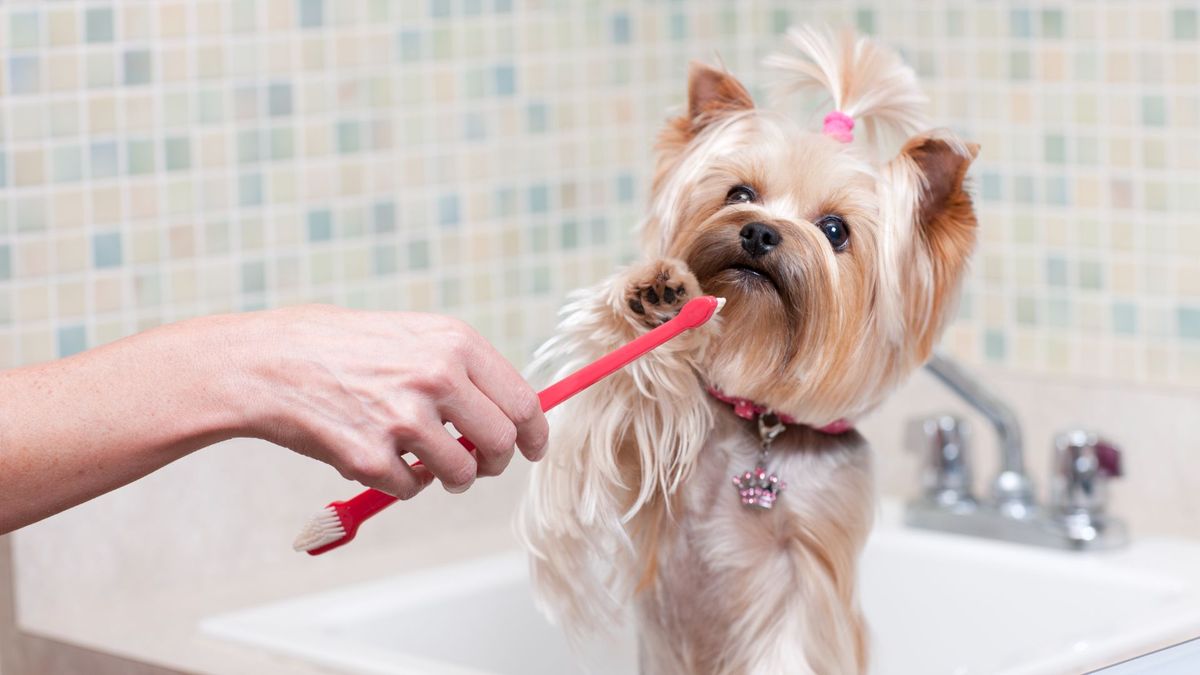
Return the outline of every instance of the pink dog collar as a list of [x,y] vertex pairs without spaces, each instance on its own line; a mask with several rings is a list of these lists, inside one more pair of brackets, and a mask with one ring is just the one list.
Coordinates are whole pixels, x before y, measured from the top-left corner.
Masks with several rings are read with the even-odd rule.
[[[729,396],[712,386],[707,386],[708,393],[718,400],[733,406],[736,415],[745,419],[751,419],[773,411],[748,399]],[[827,425],[820,427],[813,427],[816,431],[827,434],[836,435],[844,433],[854,428],[853,423],[845,419],[839,419]],[[780,422],[786,425],[795,425],[800,424],[796,419],[790,416],[776,413]]]
[[853,141],[853,135],[852,131],[855,125],[854,121],[851,117],[840,111],[835,110],[825,116],[823,124],[823,133],[843,143],[848,143]]

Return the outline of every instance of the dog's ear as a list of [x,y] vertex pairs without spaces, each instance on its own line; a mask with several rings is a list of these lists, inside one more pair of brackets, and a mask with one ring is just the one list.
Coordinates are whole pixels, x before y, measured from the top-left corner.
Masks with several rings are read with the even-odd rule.
[[754,105],[751,96],[740,82],[730,74],[693,60],[689,68],[688,99],[687,119],[691,124],[693,134],[697,132],[710,122],[726,113],[752,109]]
[[905,185],[905,208],[909,208],[918,263],[908,272],[916,276],[906,283],[909,289],[923,288],[925,293],[910,293],[907,334],[915,338],[913,345],[922,360],[928,355],[955,303],[961,279],[976,241],[977,222],[971,198],[964,188],[964,178],[979,149],[977,144],[962,142],[945,134],[924,134],[911,138],[892,162],[892,177]]
[[913,218],[916,227],[935,262],[955,268],[961,267],[970,254],[975,242],[976,219],[970,195],[964,190],[964,180],[967,170],[979,151],[979,145],[935,136],[924,135],[911,138],[902,149],[901,156],[911,164],[917,174],[915,182],[918,190]]

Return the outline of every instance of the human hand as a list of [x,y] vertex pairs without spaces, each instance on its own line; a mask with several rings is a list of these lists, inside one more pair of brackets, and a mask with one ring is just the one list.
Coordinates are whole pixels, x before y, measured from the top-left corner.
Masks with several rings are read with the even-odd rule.
[[[465,323],[448,317],[416,313],[353,311],[330,306],[310,305],[230,317],[228,321],[246,321],[236,351],[249,361],[244,389],[252,393],[245,415],[245,432],[330,464],[344,476],[403,499],[411,498],[436,477],[451,492],[464,492],[478,476],[498,476],[510,462],[515,444],[530,461],[542,458],[548,438],[548,426],[534,390],[488,342]],[[447,420],[476,445],[477,451],[469,454],[442,426]],[[406,451],[413,453],[425,466],[412,467],[400,457]]]

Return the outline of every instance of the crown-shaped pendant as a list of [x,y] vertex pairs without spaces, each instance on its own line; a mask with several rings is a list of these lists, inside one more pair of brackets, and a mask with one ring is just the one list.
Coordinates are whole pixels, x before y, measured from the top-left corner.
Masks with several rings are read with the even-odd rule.
[[743,475],[733,477],[733,483],[738,492],[741,502],[744,506],[766,510],[773,508],[779,494],[786,488],[786,483],[780,480],[779,476],[768,472],[760,465],[752,471],[746,471]]

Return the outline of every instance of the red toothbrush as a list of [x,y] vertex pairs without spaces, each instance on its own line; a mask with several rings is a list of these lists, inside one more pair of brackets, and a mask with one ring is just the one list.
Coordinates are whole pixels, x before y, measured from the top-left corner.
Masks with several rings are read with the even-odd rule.
[[[725,303],[724,299],[711,296],[701,296],[687,302],[676,317],[551,385],[538,394],[542,410],[547,411],[623,367],[648,352],[688,330],[699,327],[711,319]],[[341,546],[353,540],[360,525],[375,514],[397,501],[396,497],[374,489],[368,489],[349,500],[332,502],[313,518],[296,539],[294,549],[316,556]],[[463,436],[458,440],[469,452],[475,446]]]

